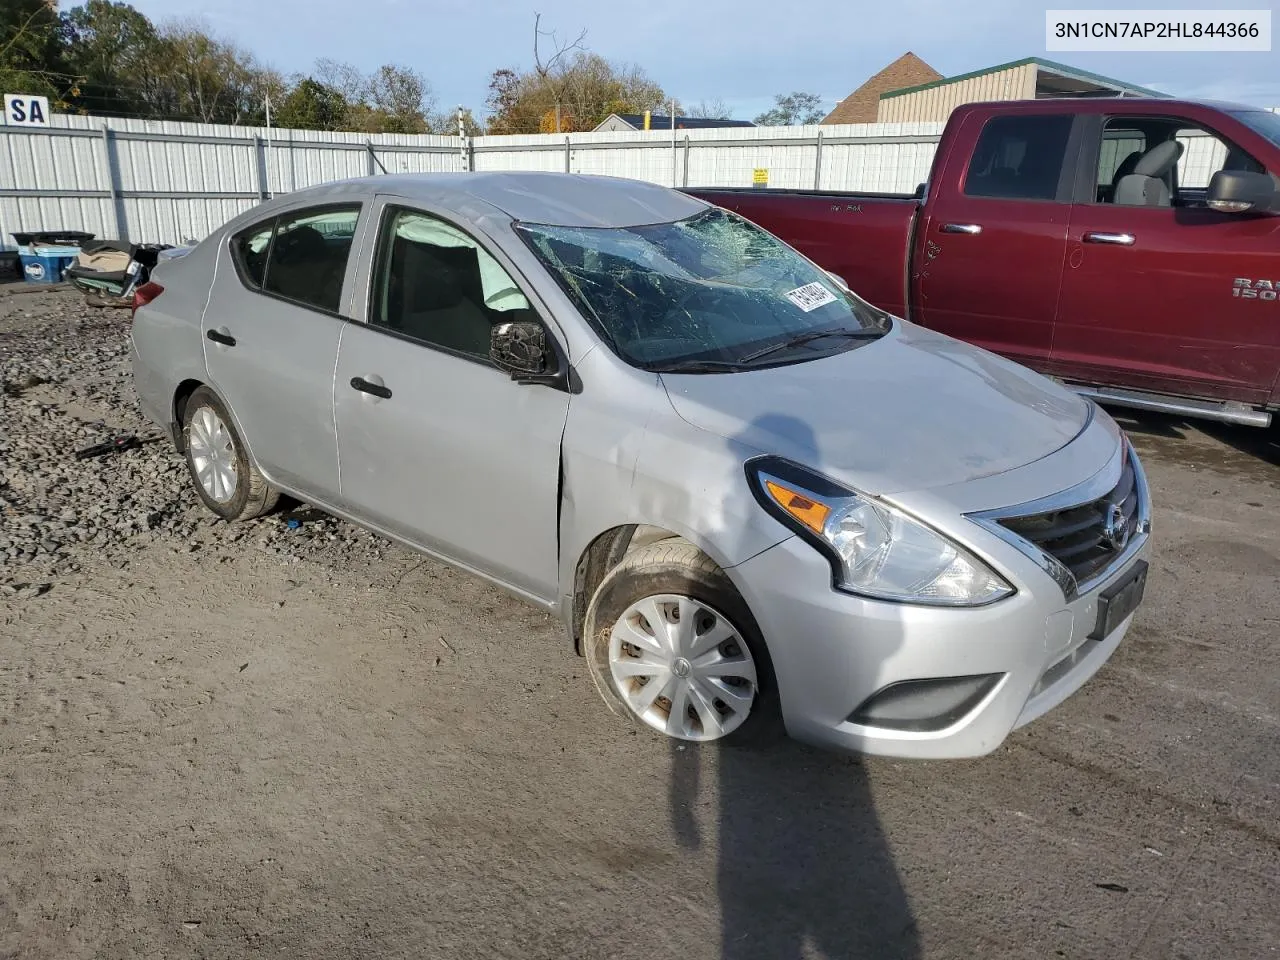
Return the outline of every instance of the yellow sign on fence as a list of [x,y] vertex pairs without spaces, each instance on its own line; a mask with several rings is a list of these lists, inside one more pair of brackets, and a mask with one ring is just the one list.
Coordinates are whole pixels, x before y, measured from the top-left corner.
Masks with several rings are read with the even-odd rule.
[[753,187],[767,187],[768,183],[768,168],[753,168],[752,183]]

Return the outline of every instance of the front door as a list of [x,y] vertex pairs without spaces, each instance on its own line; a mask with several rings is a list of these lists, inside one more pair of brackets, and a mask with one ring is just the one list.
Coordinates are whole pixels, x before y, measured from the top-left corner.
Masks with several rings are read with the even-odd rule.
[[509,272],[480,242],[440,217],[391,202],[382,209],[366,322],[349,324],[340,344],[334,393],[343,502],[360,515],[419,546],[495,578],[539,600],[552,601],[558,596],[558,514],[560,446],[570,395],[554,387],[518,384],[488,360],[491,326],[502,321],[539,319]]
[[[1280,217],[1221,213],[1207,208],[1204,193],[1213,174],[1222,169],[1262,171],[1263,165],[1213,130],[1190,121],[1117,117],[1108,120],[1102,131],[1096,193],[1080,198],[1072,210],[1067,268],[1064,273],[1052,358],[1054,372],[1072,380],[1224,401],[1265,403],[1280,364],[1280,269]],[[1112,184],[1111,166],[1118,153],[1108,146],[1118,138],[1151,159],[1137,168],[1156,174],[1140,193]],[[1125,205],[1142,197],[1149,205]]]
[[912,260],[912,319],[928,327],[1042,369],[1049,357],[1070,212],[1070,182],[1075,163],[1066,163],[1074,119],[1068,114],[1018,114],[990,117],[973,114],[964,121],[950,155],[971,157],[966,170],[947,165],[940,182],[930,185],[937,197],[926,205]]
[[330,502],[338,493],[337,447],[332,414],[332,382],[341,330],[345,323],[339,312],[360,205],[348,204],[286,212],[232,236],[228,253],[220,258],[208,307],[203,317],[204,350],[210,383],[229,406],[256,462],[271,479],[295,492]]

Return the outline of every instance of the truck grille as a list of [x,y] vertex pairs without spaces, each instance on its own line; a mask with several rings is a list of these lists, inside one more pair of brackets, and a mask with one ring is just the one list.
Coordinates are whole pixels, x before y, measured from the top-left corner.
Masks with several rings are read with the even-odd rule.
[[1061,564],[1072,574],[1077,584],[1085,583],[1105,571],[1117,558],[1129,541],[1140,532],[1139,492],[1132,459],[1126,452],[1119,481],[1111,491],[1094,501],[1045,513],[999,519],[999,523],[1011,532],[1028,541]]

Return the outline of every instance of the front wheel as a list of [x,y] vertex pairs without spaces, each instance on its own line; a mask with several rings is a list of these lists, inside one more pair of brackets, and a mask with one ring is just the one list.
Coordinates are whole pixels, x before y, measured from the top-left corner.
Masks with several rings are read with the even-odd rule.
[[774,713],[771,664],[747,605],[718,566],[690,542],[672,538],[637,549],[608,573],[592,600],[585,619],[586,653],[597,688],[612,709],[669,737],[687,741],[705,742],[729,739],[735,743],[759,739]]

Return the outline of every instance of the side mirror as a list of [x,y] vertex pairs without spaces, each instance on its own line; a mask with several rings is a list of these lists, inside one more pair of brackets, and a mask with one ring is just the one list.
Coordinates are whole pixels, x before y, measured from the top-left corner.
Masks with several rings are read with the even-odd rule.
[[836,285],[839,289],[846,293],[851,292],[851,289],[843,277],[831,271],[825,271],[827,275]]
[[547,342],[546,331],[540,323],[529,321],[513,321],[496,324],[491,331],[490,358],[500,368],[506,371],[515,379],[544,376],[551,372],[554,365],[554,356]]
[[1265,173],[1223,170],[1215,173],[1210,182],[1206,197],[1208,207],[1219,212],[1234,213],[1262,213],[1271,212],[1277,207],[1277,187],[1271,176]]

